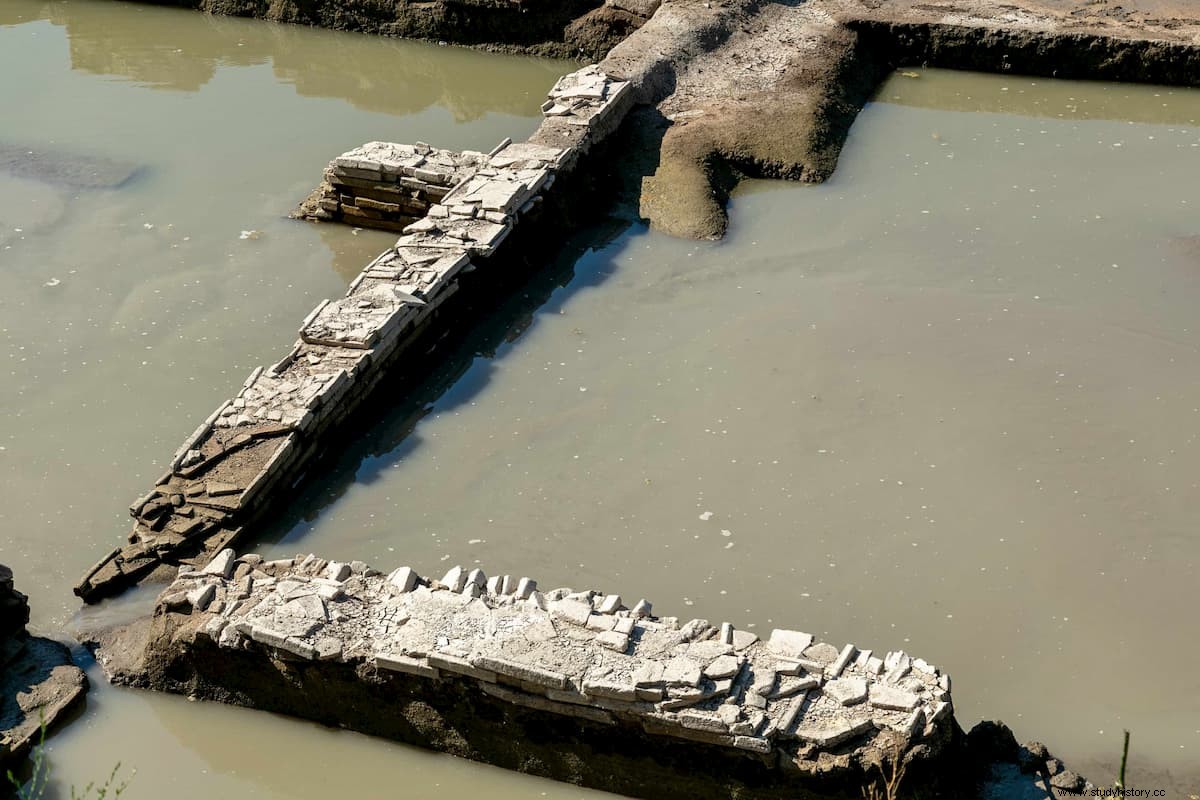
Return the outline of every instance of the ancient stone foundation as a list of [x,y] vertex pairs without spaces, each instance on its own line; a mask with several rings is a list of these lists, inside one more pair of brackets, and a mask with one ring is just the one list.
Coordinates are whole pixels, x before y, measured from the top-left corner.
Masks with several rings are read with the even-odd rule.
[[[74,591],[88,603],[120,591],[162,568],[190,560],[206,561],[283,501],[297,480],[388,374],[412,358],[414,345],[462,323],[439,309],[476,278],[504,283],[506,276],[498,252],[519,227],[529,228],[560,178],[571,179],[580,157],[612,134],[633,104],[628,84],[610,79],[593,65],[561,79],[547,101],[545,122],[528,142],[503,144],[488,155],[478,154],[454,162],[456,184],[431,204],[425,217],[404,227],[402,236],[354,280],[343,298],[321,302],[303,322],[293,350],[276,364],[254,370],[235,396],[221,405],[183,442],[155,486],[129,507],[135,523],[127,545],[112,550],[85,575]],[[344,160],[377,185],[395,185],[404,177],[444,187],[449,181],[439,152],[389,146],[363,150]]]
[[371,142],[339,156],[325,170],[323,182],[296,215],[314,220],[344,222],[364,227],[398,231],[427,214],[432,206],[440,204],[454,187],[481,168],[489,167],[489,157],[504,148],[504,143],[490,154],[469,151],[459,152],[436,149],[423,143],[408,145],[379,142]]
[[949,676],[917,657],[815,641],[811,634],[779,628],[761,636],[727,622],[655,616],[648,601],[627,602],[617,594],[562,588],[544,591],[534,579],[454,567],[436,581],[403,566],[385,575],[361,563],[328,562],[311,555],[273,561],[225,550],[200,570],[184,569],[160,597],[154,618],[104,640],[99,655],[115,681],[278,710],[537,773],[642,797],[817,797],[855,795],[881,764],[900,757],[931,792],[953,797],[954,783],[965,779],[950,757],[962,743],[952,713]]
[[0,775],[18,763],[41,738],[43,727],[49,728],[82,700],[87,688],[86,678],[81,670],[73,665],[67,648],[57,642],[30,636],[24,629],[30,618],[26,596],[15,589],[12,570],[0,564]]

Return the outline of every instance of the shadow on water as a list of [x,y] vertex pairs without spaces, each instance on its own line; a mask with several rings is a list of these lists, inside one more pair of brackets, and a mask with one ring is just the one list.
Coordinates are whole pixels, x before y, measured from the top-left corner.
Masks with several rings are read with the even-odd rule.
[[321,512],[344,495],[354,484],[373,484],[390,465],[415,451],[424,442],[415,428],[433,410],[448,411],[471,402],[486,389],[496,370],[495,363],[535,324],[538,314],[551,312],[581,290],[601,284],[609,275],[614,258],[623,250],[630,231],[639,225],[623,215],[606,217],[567,239],[551,261],[528,278],[523,286],[484,315],[478,323],[450,333],[437,344],[443,355],[416,380],[401,375],[384,382],[359,416],[360,421],[340,439],[350,444],[318,465],[319,474],[307,481],[290,506],[262,530],[256,541],[267,545],[301,541]]
[[326,453],[300,482],[291,501],[244,546],[300,542],[321,512],[341,498],[353,485],[375,483],[385,468],[415,451],[423,443],[415,428],[433,410],[447,411],[469,403],[487,387],[495,370],[494,361],[535,324],[539,313],[548,313],[583,289],[600,285],[611,273],[611,267],[635,231],[646,229],[637,215],[642,179],[657,169],[661,140],[669,125],[655,109],[638,109],[631,114],[610,142],[608,155],[592,154],[588,200],[581,203],[587,222],[563,239],[548,259],[535,257],[521,269],[519,283],[476,314],[477,323],[454,327],[435,344],[440,354],[429,360],[412,375],[393,375],[380,386],[338,441],[347,443],[341,450]]

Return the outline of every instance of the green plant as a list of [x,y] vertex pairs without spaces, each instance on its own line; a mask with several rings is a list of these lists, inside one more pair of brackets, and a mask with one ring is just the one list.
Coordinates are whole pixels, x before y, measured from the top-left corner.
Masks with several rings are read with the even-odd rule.
[[1118,792],[1117,796],[1124,796],[1119,792],[1123,792],[1125,785],[1126,770],[1129,750],[1130,734],[1129,730],[1124,730],[1122,758],[1120,764],[1118,777],[1114,787]]
[[[43,746],[46,734],[46,724],[42,719],[38,744],[34,748],[31,755],[31,775],[28,781],[23,783],[9,770],[6,774],[8,782],[15,788],[17,800],[42,800],[46,793],[49,779],[49,766]],[[129,780],[117,782],[121,764],[118,762],[102,785],[90,781],[81,791],[71,786],[70,793],[71,800],[118,800],[128,786]]]
[[89,782],[82,792],[77,793],[75,787],[71,787],[71,800],[90,800],[94,794],[95,800],[114,800],[120,797],[128,786],[128,779],[116,784],[121,765],[118,761],[104,783],[99,785]]

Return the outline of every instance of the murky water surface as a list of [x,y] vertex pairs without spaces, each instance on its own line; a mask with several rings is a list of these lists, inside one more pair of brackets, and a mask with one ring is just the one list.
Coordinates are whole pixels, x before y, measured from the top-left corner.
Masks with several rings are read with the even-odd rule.
[[[1200,769],[1200,637],[1196,637],[1200,352],[1193,311],[1200,297],[1200,93],[924,72],[890,80],[856,125],[835,178],[821,187],[751,184],[733,201],[731,235],[721,244],[680,243],[636,226],[532,288],[533,298],[565,282],[530,319],[515,302],[450,367],[349,451],[338,472],[315,487],[263,549],[321,553],[437,572],[456,562],[652,598],[662,612],[794,627],[880,649],[905,647],[952,672],[962,722],[998,716],[1104,779],[1124,726],[1134,730],[1135,761],[1152,770],[1143,785],[1197,786]],[[283,353],[306,310],[339,287],[392,237],[281,220],[333,153],[374,138],[482,148],[533,129],[539,97],[565,65],[133,6],[0,0],[0,108],[0,142],[45,145],[138,164],[134,178],[116,189],[84,190],[0,174],[0,405],[0,550],[36,603],[36,624],[54,631],[76,611],[69,584],[128,529],[123,506],[160,472],[181,438],[257,365]],[[117,760],[139,771],[126,797],[372,797],[401,782],[414,796],[583,797],[592,793],[259,713],[107,688],[98,681],[82,721],[53,741],[60,787],[104,775]]]

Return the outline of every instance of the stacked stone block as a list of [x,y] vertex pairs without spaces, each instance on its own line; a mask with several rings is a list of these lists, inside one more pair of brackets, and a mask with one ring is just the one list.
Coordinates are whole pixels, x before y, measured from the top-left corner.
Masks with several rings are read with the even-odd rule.
[[431,206],[441,201],[454,186],[487,161],[488,154],[470,151],[458,152],[434,148],[424,143],[412,145],[377,142],[370,142],[339,156],[326,169],[319,197],[309,214],[316,219],[340,221],[364,227],[398,231],[414,220],[425,216]]

